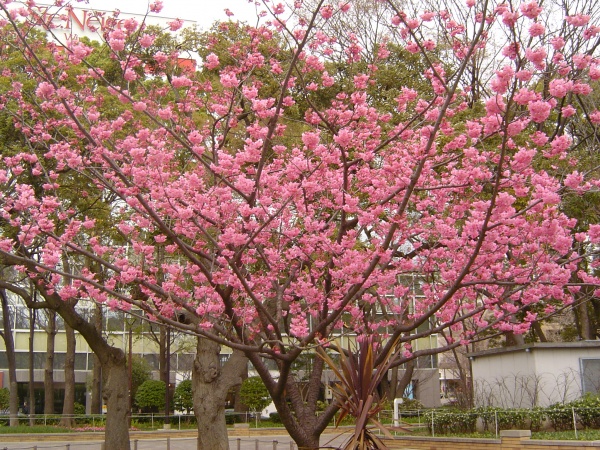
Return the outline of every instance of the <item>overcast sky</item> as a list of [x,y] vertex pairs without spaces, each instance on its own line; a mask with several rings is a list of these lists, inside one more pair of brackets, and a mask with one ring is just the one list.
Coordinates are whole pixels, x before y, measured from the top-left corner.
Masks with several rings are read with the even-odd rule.
[[[253,24],[256,20],[256,8],[253,3],[250,3],[246,0],[163,0],[164,7],[159,16],[195,21],[201,29],[205,30],[209,28],[212,23],[217,20],[225,20],[228,18],[225,12],[226,7],[234,13],[233,19],[245,20]],[[149,0],[90,0],[87,5],[73,1],[73,5],[77,7],[113,11],[116,7],[125,13],[140,14],[145,14],[148,8]]]

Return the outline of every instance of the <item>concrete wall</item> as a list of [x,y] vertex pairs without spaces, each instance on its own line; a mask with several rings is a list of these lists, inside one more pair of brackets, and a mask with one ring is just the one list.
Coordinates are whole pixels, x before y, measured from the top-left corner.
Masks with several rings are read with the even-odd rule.
[[483,357],[472,359],[472,366],[475,406],[498,406],[510,408],[525,408],[533,406],[535,402],[531,381],[535,379],[535,364],[529,353],[523,352],[511,352],[487,355]]

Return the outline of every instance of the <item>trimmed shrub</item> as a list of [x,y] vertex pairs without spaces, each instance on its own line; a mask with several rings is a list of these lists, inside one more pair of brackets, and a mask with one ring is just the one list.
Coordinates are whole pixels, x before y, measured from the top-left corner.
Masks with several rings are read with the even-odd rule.
[[242,422],[242,420],[240,414],[235,412],[226,412],[225,415],[225,420],[227,425],[233,425],[233,424]]
[[426,420],[429,431],[441,434],[470,433],[475,432],[478,414],[474,412],[467,412],[459,410],[451,410],[443,412],[427,411],[424,416]]
[[588,393],[582,398],[572,402],[568,405],[574,408],[580,423],[586,428],[592,428],[596,429],[600,428],[600,396],[594,395]]
[[548,407],[545,411],[545,413],[548,418],[550,422],[552,427],[557,431],[564,431],[573,429],[573,414],[572,409],[570,406],[562,404],[555,404]]

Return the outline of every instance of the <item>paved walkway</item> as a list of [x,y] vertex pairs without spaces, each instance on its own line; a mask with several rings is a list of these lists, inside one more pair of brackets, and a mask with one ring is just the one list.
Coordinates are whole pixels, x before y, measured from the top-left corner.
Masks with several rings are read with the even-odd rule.
[[[24,442],[1,442],[7,435],[0,436],[0,450],[103,450],[103,440],[88,440],[64,442],[47,440],[41,435],[38,441]],[[262,435],[258,436],[231,437],[229,440],[230,444],[230,450],[297,450],[296,446],[288,435]],[[131,450],[196,450],[197,443],[195,437],[177,437],[177,432],[173,432],[173,436],[168,438],[163,437],[157,438],[131,439]],[[321,440],[322,448],[336,449],[346,439],[338,434],[323,434]]]

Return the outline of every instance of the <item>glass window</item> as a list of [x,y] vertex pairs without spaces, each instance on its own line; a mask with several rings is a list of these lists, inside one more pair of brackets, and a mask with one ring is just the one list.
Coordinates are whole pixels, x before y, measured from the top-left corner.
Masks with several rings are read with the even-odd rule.
[[59,315],[57,315],[56,320],[56,326],[57,330],[64,330],[65,328],[65,324],[63,318]]
[[46,352],[35,352],[34,355],[34,369],[45,369]]
[[417,362],[416,367],[418,368],[425,369],[430,368],[432,369],[437,368],[437,355],[424,355],[426,356],[421,356],[417,358]]
[[64,369],[65,359],[65,353],[55,353],[53,366],[55,371],[56,370],[60,370]]
[[87,362],[87,354],[83,353],[77,353],[75,356],[75,370],[86,370]]
[[29,357],[28,353],[24,352],[18,352],[15,354],[16,364],[16,369],[21,369],[25,370],[29,368]]
[[582,358],[580,360],[581,367],[582,385],[582,394],[590,393],[595,394],[600,393],[600,359]]
[[16,315],[15,320],[15,324],[14,329],[22,329],[29,330],[29,311],[25,308],[20,306],[15,308],[16,309],[15,314]]
[[106,314],[106,331],[125,331],[125,324],[124,313],[121,311],[108,311]]

